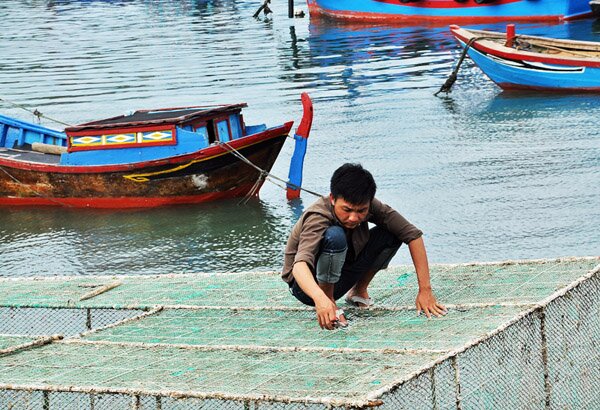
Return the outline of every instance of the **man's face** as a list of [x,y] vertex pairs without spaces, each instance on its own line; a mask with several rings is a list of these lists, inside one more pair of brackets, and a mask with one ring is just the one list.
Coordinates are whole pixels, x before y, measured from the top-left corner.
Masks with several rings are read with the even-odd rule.
[[370,206],[370,202],[362,204],[353,204],[341,198],[334,199],[330,194],[330,199],[336,216],[344,228],[349,229],[354,229],[367,218]]

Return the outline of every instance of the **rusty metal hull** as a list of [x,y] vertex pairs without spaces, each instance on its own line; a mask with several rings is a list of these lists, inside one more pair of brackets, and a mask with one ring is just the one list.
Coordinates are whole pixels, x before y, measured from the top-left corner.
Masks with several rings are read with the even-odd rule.
[[289,131],[289,127],[281,127],[277,129],[231,142],[227,145],[216,145],[188,155],[143,163],[114,166],[65,166],[26,162],[0,157],[0,205],[45,205],[79,207],[112,208],[151,207],[173,204],[197,203],[219,199],[243,196],[249,193],[257,193],[264,180],[261,172],[232,153],[233,148],[262,170],[269,172],[281,149]]

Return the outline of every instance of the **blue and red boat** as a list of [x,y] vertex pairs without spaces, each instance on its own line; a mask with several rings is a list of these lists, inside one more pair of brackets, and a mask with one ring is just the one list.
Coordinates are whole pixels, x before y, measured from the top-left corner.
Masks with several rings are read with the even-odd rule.
[[504,21],[555,21],[575,19],[591,15],[589,0],[341,0],[307,0],[311,16],[323,16],[351,21],[372,22],[390,22],[413,23],[417,24],[425,22],[456,23],[470,23]]
[[466,29],[453,24],[450,28],[452,33],[462,46],[467,48],[468,55],[489,78],[505,90],[530,90],[576,92],[600,92],[600,43],[594,42],[566,40],[514,34],[514,26],[510,25],[506,33]]
[[[137,111],[132,114],[120,116],[68,127],[62,132],[5,116],[0,116],[0,205],[45,205],[79,207],[109,208],[155,207],[163,205],[195,203],[256,194],[275,161],[291,129],[293,121],[269,128],[264,125],[245,125],[241,111],[247,104],[200,106]],[[307,94],[302,94],[304,114],[296,140],[307,140],[312,120],[312,103]]]

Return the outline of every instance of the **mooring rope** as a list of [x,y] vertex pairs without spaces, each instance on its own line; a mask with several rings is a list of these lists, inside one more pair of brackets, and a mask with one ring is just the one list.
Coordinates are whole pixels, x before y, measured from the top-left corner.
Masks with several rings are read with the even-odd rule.
[[468,51],[474,42],[480,40],[485,39],[491,37],[487,37],[481,36],[483,37],[475,37],[471,38],[465,46],[463,50],[457,65],[452,72],[446,81],[436,93],[434,93],[434,96],[438,96],[441,92],[445,92],[446,94],[450,93],[453,85],[456,81],[458,72],[466,56]]
[[269,179],[270,178],[280,182],[289,186],[295,189],[298,189],[318,197],[321,197],[322,195],[313,191],[301,187],[284,180],[269,172],[259,167],[247,158],[236,149],[226,142],[220,142],[220,146],[221,145],[225,147],[236,157],[242,161],[255,169],[260,172],[259,180],[264,174],[264,178],[275,185],[281,188],[285,189],[287,188],[282,186]]
[[28,108],[23,105],[19,104],[3,98],[0,98],[0,102],[1,101],[5,102],[17,108],[18,108],[22,109],[32,114],[38,118],[38,122],[40,122],[42,117],[48,120],[68,127],[73,125],[59,120],[57,120],[48,116],[47,116],[36,109],[32,110]]
[[271,0],[265,0],[262,5],[258,8],[256,12],[254,13],[253,18],[258,18],[258,17],[262,10],[263,11],[265,16],[266,16],[270,13],[272,13],[272,11],[269,6],[269,5],[271,2]]

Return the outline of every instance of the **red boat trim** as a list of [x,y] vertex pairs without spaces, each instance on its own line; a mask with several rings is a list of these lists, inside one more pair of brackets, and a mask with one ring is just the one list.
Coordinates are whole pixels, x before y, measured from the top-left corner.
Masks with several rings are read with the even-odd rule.
[[[148,208],[169,205],[191,204],[238,197],[245,195],[253,188],[254,184],[246,184],[227,191],[219,192],[213,192],[204,194],[189,196],[155,197],[128,197],[106,198],[107,197],[81,198],[72,197],[66,198],[28,197],[0,197],[0,206],[64,206],[78,208],[93,208],[104,209],[127,208]],[[256,192],[260,189],[261,183]]]
[[[401,5],[404,7],[409,7],[423,9],[470,9],[486,7],[491,7],[506,4],[515,3],[523,0],[497,0],[492,4],[462,3],[464,4],[459,3],[455,0],[439,0],[434,3],[433,2],[425,4],[419,3],[405,3]],[[372,0],[380,3],[386,3],[390,4],[399,5],[399,0]]]
[[[20,161],[12,159],[0,157],[0,166],[44,172],[67,173],[92,173],[121,172],[126,171],[135,172],[140,169],[157,166],[173,164],[178,164],[192,160],[205,160],[228,153],[229,150],[219,145],[208,147],[193,153],[174,157],[131,164],[125,164],[98,166],[64,166]],[[238,150],[270,139],[289,134],[293,124],[293,120],[281,126],[254,135],[227,142],[230,146]]]
[[[483,52],[508,59],[517,60],[539,62],[557,65],[572,66],[600,67],[600,61],[593,61],[582,59],[564,59],[549,57],[545,57],[541,55],[528,52],[523,52],[519,53],[503,51],[495,47],[490,47],[483,45],[478,41],[474,41],[471,47]],[[463,36],[457,33],[455,29],[450,29],[455,37],[465,43],[468,43],[472,37]],[[499,48],[504,46],[498,45]]]
[[311,130],[313,118],[313,105],[311,99],[307,93],[302,93],[301,98],[303,109],[303,116],[297,130],[295,134],[304,138],[308,138]]
[[[364,12],[342,11],[325,9],[313,2],[309,2],[308,7],[311,15],[319,15],[330,18],[337,19],[342,19],[357,22],[399,23],[416,25],[423,23],[429,23],[450,24],[454,23],[469,24],[504,22],[508,21],[515,22],[536,22],[561,21],[565,19],[563,15],[525,16],[518,17],[510,16],[440,16],[388,14]],[[584,16],[575,16],[570,19],[582,18]]]

